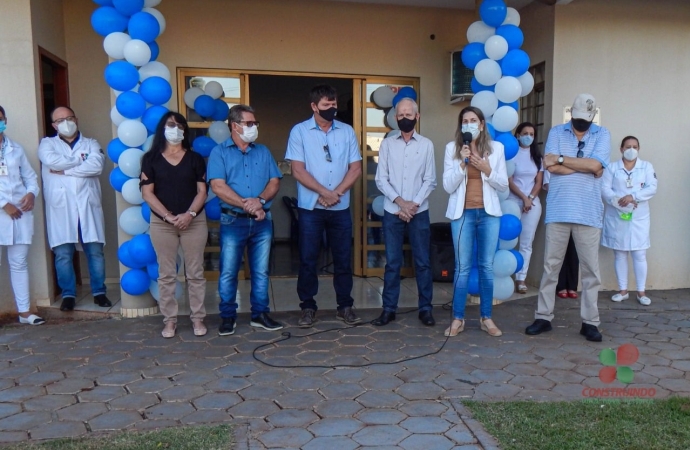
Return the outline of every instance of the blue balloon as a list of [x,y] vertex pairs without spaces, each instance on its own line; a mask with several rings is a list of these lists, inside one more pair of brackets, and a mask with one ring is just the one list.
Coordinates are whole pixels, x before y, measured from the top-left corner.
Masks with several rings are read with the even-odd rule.
[[107,152],[108,156],[112,161],[117,162],[119,158],[120,154],[129,148],[125,144],[121,142],[119,138],[114,138],[116,139],[111,140],[107,148]]
[[119,167],[115,167],[111,172],[109,176],[109,180],[111,185],[116,191],[121,192],[123,184],[130,179],[130,178],[121,171]]
[[128,91],[120,94],[116,100],[116,107],[118,112],[123,116],[129,119],[136,119],[142,116],[146,109],[146,102],[142,96],[138,93],[133,91]]
[[417,101],[418,96],[416,92],[413,88],[409,86],[405,86],[405,87],[400,88],[397,94],[398,95],[400,95],[400,98],[410,98],[413,100]]
[[101,6],[111,6],[113,5],[113,1],[111,0],[93,0],[94,2],[95,3]]
[[130,241],[125,241],[118,249],[118,259],[120,263],[127,267],[131,269],[139,269],[144,268],[139,263],[132,258],[130,251]]
[[500,27],[507,15],[507,8],[503,0],[484,0],[480,6],[479,12],[482,20],[488,25],[492,27]]
[[142,10],[144,6],[144,0],[112,0],[113,5],[116,10],[122,14],[129,17],[138,12]]
[[154,76],[146,79],[140,84],[139,92],[145,100],[153,105],[161,105],[167,102],[172,97],[172,89],[169,82],[162,77]]
[[119,91],[129,91],[137,85],[139,81],[139,73],[134,65],[126,61],[121,60],[112,62],[105,68],[104,76],[107,83],[112,89]]
[[113,32],[123,32],[127,27],[128,20],[127,17],[119,13],[116,9],[111,6],[102,6],[94,11],[91,17],[91,24],[94,30],[101,36],[106,36]]
[[471,81],[471,88],[473,92],[475,94],[482,91],[495,91],[495,85],[491,86],[486,86],[481,84],[477,81],[475,77],[473,77]]
[[151,52],[151,56],[150,61],[155,61],[159,55],[160,51],[159,44],[158,46],[157,42],[154,41],[147,44],[150,48]]
[[209,157],[212,150],[218,144],[210,138],[206,136],[201,136],[196,138],[193,142],[192,146],[194,151],[195,151],[205,158]]
[[153,280],[157,280],[159,276],[159,266],[157,262],[153,262],[155,263],[148,264],[146,268],[148,274],[152,281]]
[[509,50],[516,49],[520,48],[524,42],[524,35],[520,28],[514,25],[510,24],[501,26],[496,29],[496,35],[502,36],[507,42]]
[[209,220],[220,220],[221,211],[220,202],[218,197],[215,197],[206,203],[205,208],[206,215]]
[[496,134],[496,133],[495,129],[491,123],[487,123],[487,129],[491,137],[491,138],[495,140]]
[[145,202],[141,204],[141,214],[144,219],[147,223],[150,223],[150,219],[151,213],[150,206]]
[[468,293],[475,296],[479,295],[479,273],[477,267],[471,267],[468,280]]
[[520,235],[522,229],[522,225],[520,219],[513,215],[509,214],[505,214],[501,216],[500,221],[499,238],[505,240],[512,240],[516,238]]
[[524,265],[524,258],[521,253],[517,250],[516,249],[512,249],[510,250],[509,250],[515,257],[517,261],[517,267],[515,273],[519,272],[523,267]]
[[499,101],[498,106],[499,108],[503,106],[508,106],[516,110],[517,111],[519,111],[519,102],[517,101],[510,103],[506,103]]
[[156,253],[152,243],[150,235],[146,234],[141,234],[133,237],[129,242],[130,243],[129,248],[130,255],[134,261],[142,266],[142,267],[152,263],[156,262]]
[[201,116],[207,118],[211,117],[215,111],[215,103],[213,98],[206,94],[198,96],[194,103],[194,110]]
[[133,269],[126,272],[121,279],[121,287],[128,295],[141,295],[147,292],[149,288],[150,280],[148,273],[143,270]]
[[130,17],[127,27],[132,39],[138,39],[147,43],[152,42],[157,38],[160,33],[160,25],[156,18],[151,14],[147,12],[138,12]]
[[482,60],[487,58],[484,47],[484,44],[477,42],[472,43],[464,47],[461,53],[461,59],[464,65],[469,69],[474,70],[477,64]]
[[157,127],[163,116],[169,111],[165,106],[155,105],[148,108],[144,113],[142,117],[142,122],[146,127],[149,133],[154,133]]
[[520,49],[516,49],[512,50],[509,50],[505,57],[500,62],[503,77],[506,76],[518,77],[524,74],[529,69],[530,63],[530,59],[527,53]]
[[227,103],[221,99],[214,99],[214,112],[211,116],[213,120],[218,121],[224,121],[228,119],[229,111],[229,107]]
[[503,132],[505,133],[500,133],[493,139],[501,143],[504,145],[505,161],[510,160],[514,158],[517,154],[519,149],[519,144],[516,138],[509,132]]

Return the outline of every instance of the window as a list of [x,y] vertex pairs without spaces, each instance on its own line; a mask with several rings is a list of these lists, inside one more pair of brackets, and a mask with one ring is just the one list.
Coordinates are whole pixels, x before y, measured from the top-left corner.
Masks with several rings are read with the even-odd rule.
[[531,93],[524,97],[521,102],[520,117],[520,122],[530,122],[535,124],[539,148],[543,152],[544,143],[546,139],[546,131],[544,126],[545,104],[545,63],[543,62],[530,68],[529,71],[534,78],[534,87]]

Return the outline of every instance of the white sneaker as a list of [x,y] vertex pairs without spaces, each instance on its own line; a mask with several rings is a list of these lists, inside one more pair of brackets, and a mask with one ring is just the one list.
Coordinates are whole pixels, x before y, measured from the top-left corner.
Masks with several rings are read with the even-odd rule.
[[638,295],[637,299],[640,304],[646,306],[650,305],[651,303],[651,299],[648,297],[646,295],[641,297]]
[[617,293],[611,297],[612,301],[617,302],[619,302],[630,299],[629,298],[629,293],[624,294],[626,295],[622,295],[619,293]]

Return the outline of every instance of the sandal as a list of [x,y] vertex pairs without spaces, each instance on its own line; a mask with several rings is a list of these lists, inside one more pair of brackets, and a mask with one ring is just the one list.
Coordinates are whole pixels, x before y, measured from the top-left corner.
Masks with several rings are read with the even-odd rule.
[[465,321],[464,319],[454,319],[449,327],[444,331],[444,336],[449,337],[453,337],[464,331]]
[[524,281],[518,281],[517,284],[517,292],[520,294],[526,294],[528,290],[528,289]]
[[176,323],[171,321],[170,322],[166,322],[164,328],[161,333],[162,337],[167,338],[171,338],[175,336],[176,328]]
[[481,318],[480,320],[481,326],[481,330],[486,331],[490,336],[495,337],[501,336],[502,334],[501,330],[497,328],[492,319],[488,318]]
[[195,336],[203,336],[207,334],[207,329],[202,320],[200,319],[196,319],[192,321],[193,323],[193,331]]

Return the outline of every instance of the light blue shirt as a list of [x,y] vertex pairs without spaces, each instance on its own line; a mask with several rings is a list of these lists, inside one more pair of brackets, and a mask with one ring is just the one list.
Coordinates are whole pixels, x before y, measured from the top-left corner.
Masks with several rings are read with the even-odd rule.
[[[593,174],[580,172],[567,175],[550,174],[545,223],[574,223],[602,229],[604,208],[601,198],[601,178],[595,178]],[[583,149],[583,157],[598,160],[605,169],[610,159],[611,144],[610,139],[610,132],[605,128],[593,124],[583,138],[585,145]],[[551,129],[546,143],[545,154],[553,154],[576,158],[578,151],[578,140],[572,129],[571,122],[556,126]]]
[[[326,132],[322,131],[318,126],[313,115],[311,118],[294,126],[290,134],[285,159],[289,161],[296,161],[303,162],[308,173],[312,175],[316,181],[329,190],[334,190],[343,180],[349,169],[350,164],[361,160],[359,143],[352,127],[344,123],[334,120],[330,129]],[[298,183],[298,207],[309,210],[325,208],[317,203],[319,194]],[[348,208],[350,204],[350,192],[346,191],[338,204],[327,209],[331,210],[343,210]],[[324,146],[328,146],[332,161],[328,161]]]
[[[223,179],[230,188],[242,198],[258,198],[272,178],[283,178],[269,149],[265,145],[252,143],[247,147],[246,152],[242,152],[232,139],[228,139],[215,147],[210,154],[207,166],[207,178],[209,182],[214,179]],[[239,213],[244,213],[243,209],[220,200],[221,207],[230,209]],[[273,202],[268,199],[262,209],[268,210]]]

